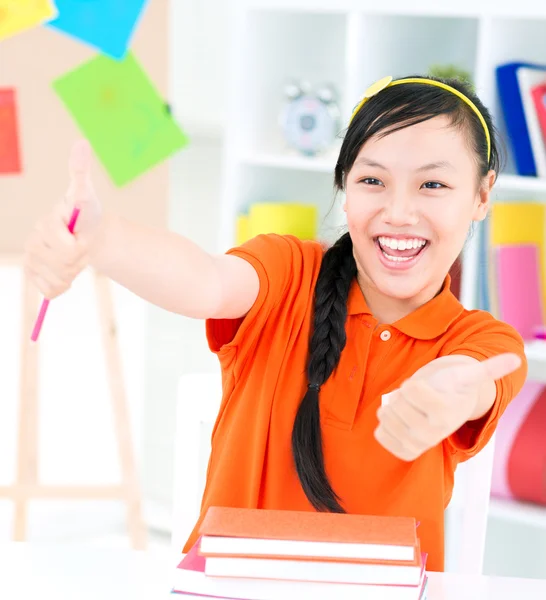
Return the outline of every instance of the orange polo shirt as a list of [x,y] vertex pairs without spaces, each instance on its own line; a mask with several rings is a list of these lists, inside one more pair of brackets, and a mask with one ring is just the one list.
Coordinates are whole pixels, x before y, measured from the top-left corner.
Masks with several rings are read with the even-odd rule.
[[[348,513],[412,516],[421,522],[418,529],[422,550],[428,553],[428,569],[444,570],[444,510],[451,498],[456,464],[476,454],[489,440],[501,414],[523,385],[527,370],[522,339],[516,331],[483,311],[466,311],[449,289],[449,274],[439,295],[396,323],[378,326],[355,279],[348,298],[347,343],[337,368],[320,391],[321,422],[326,470],[333,487]],[[260,287],[256,302],[244,319],[207,321],[208,344],[219,357],[223,375],[223,399],[212,437],[212,449],[200,518],[183,551],[187,551],[196,540],[200,522],[210,505],[274,509],[313,510],[299,483],[291,452],[291,433],[297,409],[306,390],[306,368],[314,292],[324,250],[318,242],[303,242],[290,236],[262,235],[229,252],[250,261],[259,275]],[[497,398],[491,412],[479,422],[470,423],[411,463],[400,460],[381,447],[373,436],[382,395],[397,388],[419,368],[442,355],[464,354],[481,360],[509,350],[523,357],[523,366],[497,383]]]

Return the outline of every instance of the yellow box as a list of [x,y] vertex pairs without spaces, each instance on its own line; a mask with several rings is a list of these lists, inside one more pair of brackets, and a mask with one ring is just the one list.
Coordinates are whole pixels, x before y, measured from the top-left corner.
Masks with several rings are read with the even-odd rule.
[[237,217],[236,224],[236,236],[235,234],[236,242],[237,247],[250,239],[249,232],[249,219],[248,215],[241,215]]
[[251,206],[249,212],[248,231],[249,239],[260,234],[275,233],[281,235],[293,235],[303,240],[309,240],[316,239],[318,224],[318,210],[316,206],[311,204],[289,203],[256,203]]

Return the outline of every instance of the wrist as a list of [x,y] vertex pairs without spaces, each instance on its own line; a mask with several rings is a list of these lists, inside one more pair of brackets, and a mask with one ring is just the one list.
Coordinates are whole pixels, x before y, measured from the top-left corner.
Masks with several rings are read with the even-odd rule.
[[108,255],[108,242],[112,237],[112,232],[116,228],[116,221],[120,218],[116,215],[112,214],[102,214],[95,233],[89,243],[89,265],[99,271],[103,270],[104,262]]

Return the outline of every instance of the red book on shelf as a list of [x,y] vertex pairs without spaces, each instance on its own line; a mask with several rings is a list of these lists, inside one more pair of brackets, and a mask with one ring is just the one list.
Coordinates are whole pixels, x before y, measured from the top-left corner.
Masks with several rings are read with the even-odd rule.
[[531,92],[535,106],[542,133],[545,144],[546,144],[546,83],[542,83],[532,88]]
[[227,556],[314,559],[353,561],[380,560],[413,561],[418,553],[418,542],[415,519],[410,517],[375,516],[295,511],[210,507],[201,525],[201,553],[206,556]]
[[455,262],[450,269],[449,273],[451,277],[451,283],[450,288],[455,297],[460,300],[461,298],[461,290],[462,268],[462,262],[460,257],[458,257]]

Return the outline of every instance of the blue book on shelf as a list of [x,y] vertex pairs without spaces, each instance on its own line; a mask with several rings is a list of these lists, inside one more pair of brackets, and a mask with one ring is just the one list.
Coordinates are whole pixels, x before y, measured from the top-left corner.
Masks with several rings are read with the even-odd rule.
[[489,259],[488,255],[489,241],[489,230],[488,221],[486,220],[480,223],[478,234],[478,290],[477,307],[478,309],[490,312],[491,308],[489,294]]
[[496,74],[499,97],[506,125],[508,135],[511,145],[518,174],[528,176],[536,176],[537,171],[527,124],[517,76],[517,68],[522,67],[546,69],[546,65],[520,62],[513,62],[501,65],[496,68]]

